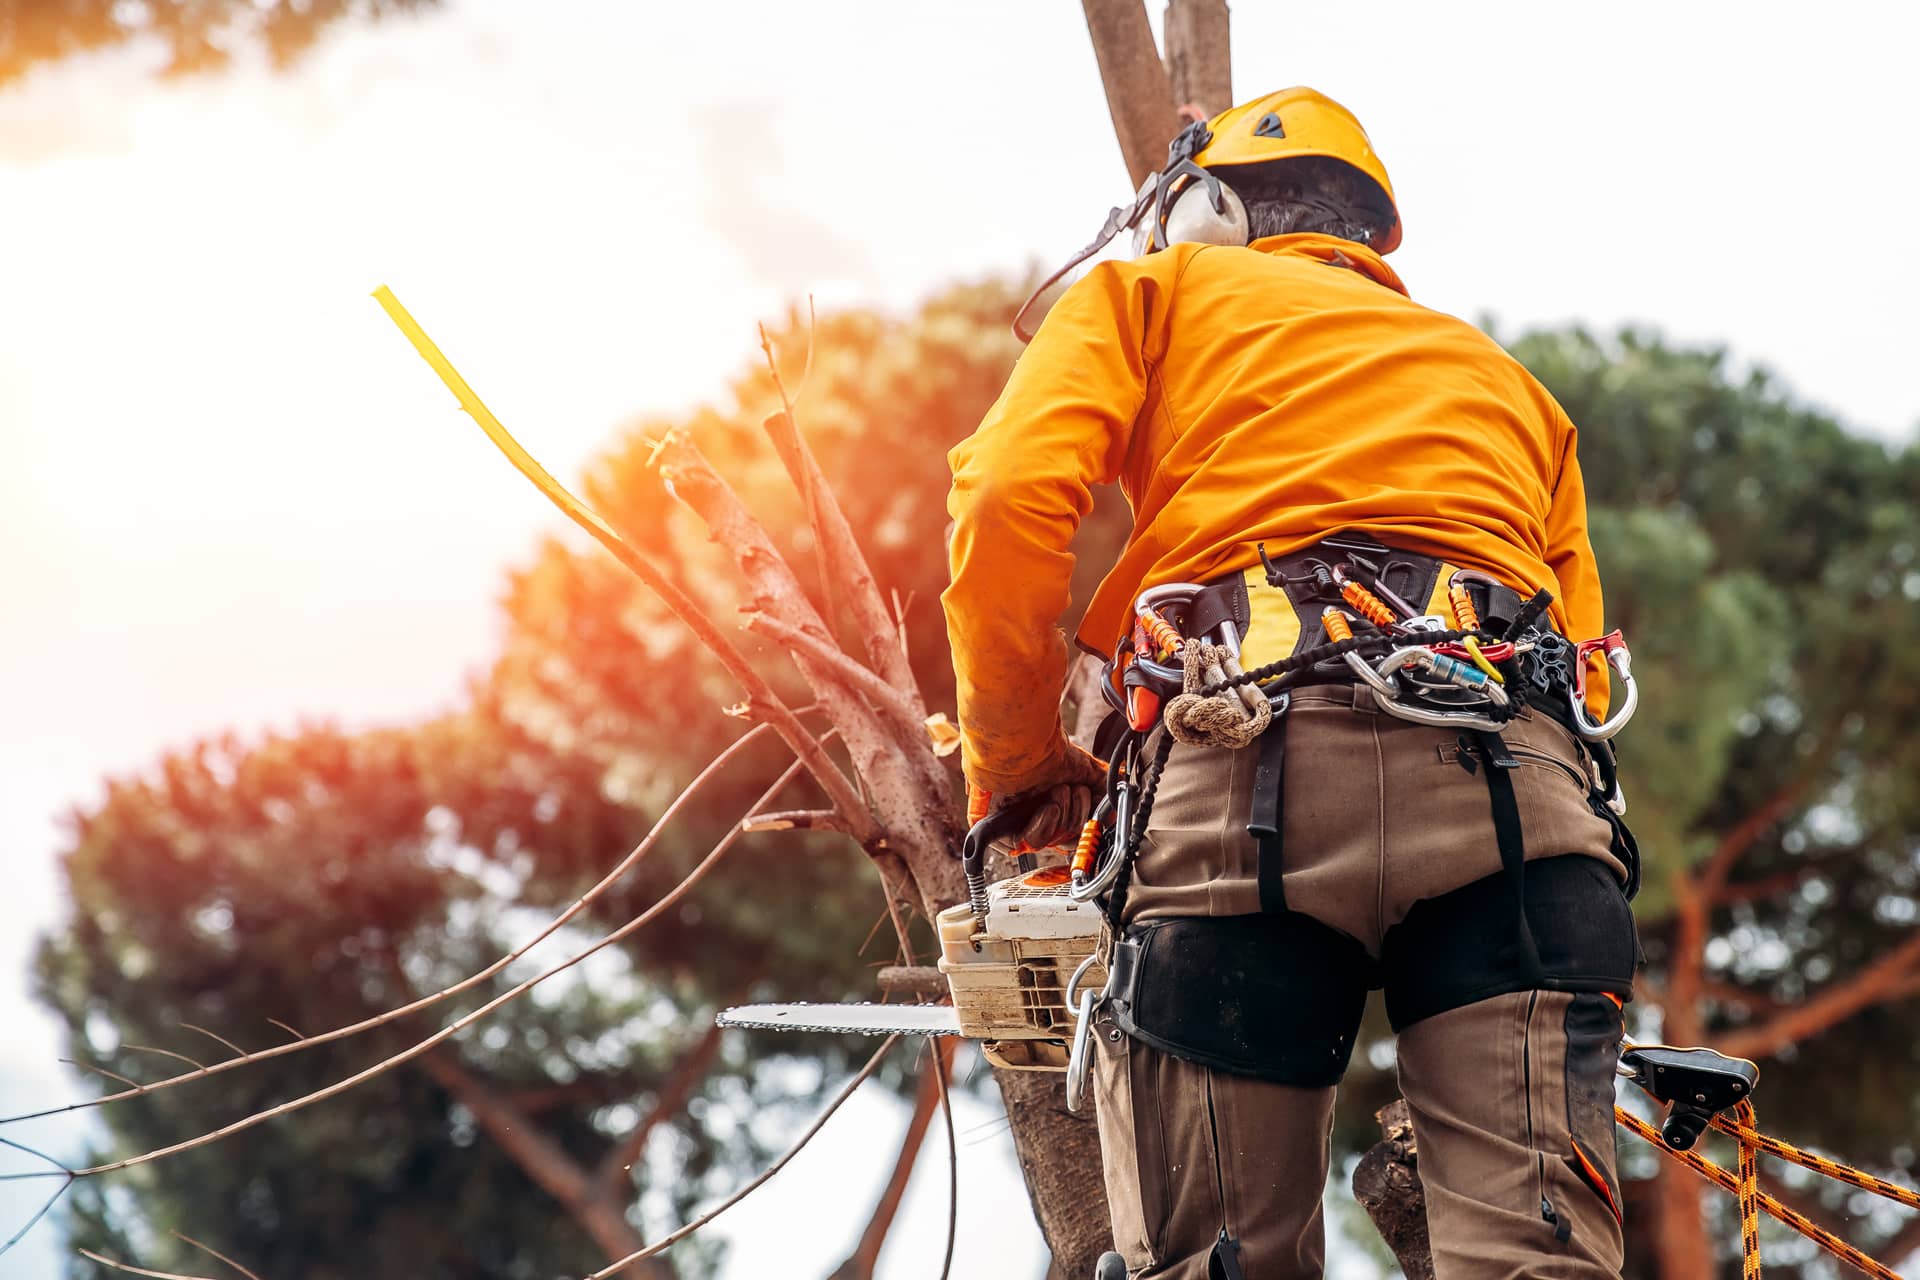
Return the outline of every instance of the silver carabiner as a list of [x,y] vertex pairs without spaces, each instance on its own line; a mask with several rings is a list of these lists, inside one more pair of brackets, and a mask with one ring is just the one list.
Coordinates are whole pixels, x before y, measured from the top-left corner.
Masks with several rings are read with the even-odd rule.
[[1440,711],[1416,706],[1401,701],[1399,689],[1357,653],[1349,651],[1344,657],[1350,669],[1375,695],[1381,709],[1398,718],[1435,727],[1462,728],[1498,732],[1505,726],[1491,718],[1467,712]]
[[[1630,720],[1637,709],[1638,693],[1631,671],[1631,656],[1621,632],[1617,629],[1607,635],[1593,640],[1579,642],[1575,647],[1573,677],[1568,690],[1570,709],[1575,729],[1584,740],[1605,741],[1616,735]],[[1617,676],[1624,694],[1624,702],[1604,722],[1596,723],[1589,717],[1585,703],[1586,660],[1595,649],[1604,651],[1607,663]]]
[[1064,993],[1066,1005],[1076,1019],[1069,1057],[1066,1083],[1067,1105],[1070,1112],[1078,1113],[1085,1097],[1089,1069],[1093,1010],[1096,994],[1093,990],[1078,991],[1079,984],[1098,957],[1097,951],[1088,955],[1075,970],[1066,985]]

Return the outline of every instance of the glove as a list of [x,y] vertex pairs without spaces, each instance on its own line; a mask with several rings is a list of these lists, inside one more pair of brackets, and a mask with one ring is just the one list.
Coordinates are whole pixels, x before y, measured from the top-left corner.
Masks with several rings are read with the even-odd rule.
[[1055,763],[1039,775],[1033,784],[1014,792],[990,793],[968,785],[968,821],[970,825],[1007,806],[1045,796],[1019,835],[996,840],[989,849],[1008,857],[1033,849],[1074,843],[1106,788],[1107,765],[1096,757],[1069,742]]

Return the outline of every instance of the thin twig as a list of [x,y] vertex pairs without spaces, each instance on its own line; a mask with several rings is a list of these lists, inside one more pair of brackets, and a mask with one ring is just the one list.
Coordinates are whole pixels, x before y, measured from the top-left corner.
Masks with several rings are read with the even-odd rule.
[[102,1074],[129,1086],[127,1091],[57,1108],[2,1118],[0,1124],[8,1124],[117,1102],[212,1076],[250,1062],[265,1061],[307,1048],[344,1039],[381,1026],[426,1009],[489,980],[543,942],[591,905],[648,853],[674,817],[722,767],[755,740],[765,727],[756,724],[720,752],[667,807],[646,835],[623,859],[529,940],[458,983],[397,1008],[355,1023],[307,1037],[289,1024],[271,1017],[267,1021],[295,1036],[296,1040],[145,1085],[91,1064],[64,1058],[62,1062]]
[[125,1273],[162,1280],[218,1280],[214,1277],[161,1271],[137,1266],[112,1259],[85,1248],[80,1248],[76,1251],[82,1256],[96,1263]]
[[262,1280],[255,1272],[207,1245],[174,1229],[171,1233],[174,1237],[196,1248],[200,1249],[213,1257],[238,1271],[248,1280]]
[[90,1071],[131,1087],[131,1092],[45,1111],[4,1118],[0,1123],[11,1123],[39,1118],[49,1115],[96,1105],[102,1102],[136,1095],[148,1091],[152,1086],[143,1085],[125,1076],[82,1060],[61,1057],[58,1062],[86,1071]]
[[957,1140],[949,1084],[947,1078],[951,1063],[944,1044],[935,1044],[935,1069],[947,1137],[949,1172],[949,1216],[946,1241],[940,1280],[949,1280],[957,1233],[958,1191]]
[[214,1040],[231,1050],[242,1058],[250,1056],[245,1050],[232,1041],[202,1026],[182,1021],[178,1025],[184,1029],[196,1032]]
[[127,1042],[122,1044],[121,1049],[128,1051],[147,1053],[174,1059],[185,1063],[197,1070],[203,1071],[207,1069],[205,1064],[183,1054],[157,1047]]
[[781,1170],[818,1132],[844,1102],[878,1067],[883,1058],[903,1038],[897,1034],[888,1037],[867,1062],[842,1088],[819,1114],[805,1132],[769,1166],[717,1206],[646,1248],[635,1252],[586,1277],[585,1280],[606,1280],[633,1263],[658,1254],[705,1226],[752,1193]]
[[[574,966],[648,924],[690,891],[742,834],[736,825],[682,880],[638,917],[624,924],[570,958],[522,982],[404,1050],[353,1075],[282,1104],[267,1108],[194,1138],[112,1162],[75,1171],[77,1176],[93,1176],[146,1164],[207,1145],[340,1094],[399,1065],[415,1059],[550,978]],[[796,775],[802,765],[797,762],[786,769],[756,804],[765,804]]]

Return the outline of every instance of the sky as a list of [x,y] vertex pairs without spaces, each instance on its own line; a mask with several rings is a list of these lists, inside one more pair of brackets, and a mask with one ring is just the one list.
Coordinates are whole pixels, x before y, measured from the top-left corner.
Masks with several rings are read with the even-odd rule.
[[[1078,5],[1062,0],[977,0],[969,5],[717,2],[695,5],[447,0],[435,13],[338,31],[286,75],[248,64],[213,78],[162,82],[147,48],[74,59],[0,90],[0,826],[10,891],[0,899],[0,1104],[70,1096],[50,1026],[24,992],[31,938],[60,919],[58,815],[196,734],[290,729],[304,722],[401,723],[450,705],[497,648],[503,576],[559,518],[491,451],[367,295],[388,283],[512,430],[561,477],[574,477],[625,421],[710,400],[751,354],[755,324],[803,297],[904,309],[945,282],[1064,259],[1128,192]],[[1920,252],[1907,230],[1920,189],[1910,133],[1920,102],[1892,5],[1369,5],[1364,25],[1346,9],[1243,2],[1234,8],[1234,80],[1240,95],[1310,82],[1357,111],[1394,177],[1407,234],[1393,261],[1418,301],[1513,332],[1535,324],[1650,325],[1772,369],[1801,399],[1890,442],[1914,437]],[[54,1233],[42,1230],[0,1276],[51,1274]],[[995,1258],[1025,1258],[1038,1246],[1017,1200]],[[1002,1185],[1011,1166],[980,1143],[984,1183]]]

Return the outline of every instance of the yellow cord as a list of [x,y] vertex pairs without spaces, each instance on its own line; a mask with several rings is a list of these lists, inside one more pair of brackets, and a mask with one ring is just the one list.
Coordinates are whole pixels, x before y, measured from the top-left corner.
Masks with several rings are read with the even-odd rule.
[[601,517],[572,494],[517,442],[485,405],[432,340],[384,284],[372,294],[415,348],[458,399],[461,405],[516,468],[571,519],[607,545],[625,542]]
[[1484,657],[1476,637],[1468,636],[1463,639],[1463,644],[1475,665],[1497,683],[1504,685],[1504,676]]

